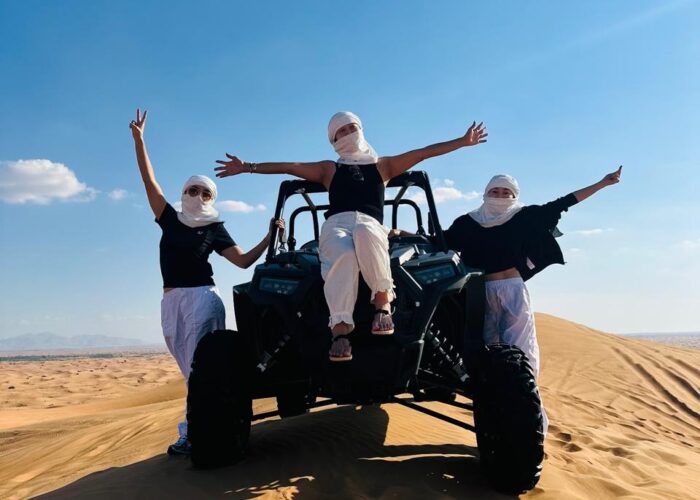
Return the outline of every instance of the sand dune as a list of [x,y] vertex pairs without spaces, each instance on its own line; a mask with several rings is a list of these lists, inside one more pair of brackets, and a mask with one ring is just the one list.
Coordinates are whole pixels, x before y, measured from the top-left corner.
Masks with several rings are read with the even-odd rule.
[[[163,454],[174,433],[183,408],[184,385],[168,355],[134,358],[1,364],[0,378],[0,498],[20,498],[44,494],[49,498],[145,498],[162,497],[203,498],[223,496],[234,498],[507,498],[488,489],[480,473],[475,438],[471,433],[395,404],[360,409],[345,407],[320,410],[311,415],[284,420],[272,419],[257,423],[253,428],[250,455],[238,465],[214,471],[193,471],[188,461]],[[536,317],[543,355],[541,390],[552,423],[546,445],[547,458],[541,482],[527,496],[550,499],[575,498],[699,498],[700,475],[700,352],[605,334],[542,313]],[[434,403],[430,406],[470,422],[470,413]],[[257,412],[274,408],[273,401],[257,402]]]

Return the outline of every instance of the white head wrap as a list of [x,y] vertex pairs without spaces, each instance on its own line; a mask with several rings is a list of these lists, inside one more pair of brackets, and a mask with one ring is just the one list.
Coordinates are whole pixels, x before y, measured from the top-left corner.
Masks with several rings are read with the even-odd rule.
[[[480,207],[468,214],[483,227],[492,227],[501,225],[508,221],[525,206],[519,200],[519,187],[516,179],[509,175],[502,174],[494,176],[487,185],[484,191],[483,198],[484,201]],[[488,192],[492,189],[497,187],[509,189],[514,194],[514,198],[497,198],[488,196]]]
[[[328,126],[328,135],[329,141],[339,156],[338,162],[345,164],[368,164],[377,163],[378,157],[375,151],[369,143],[365,140],[362,128],[362,124],[358,116],[350,112],[337,112],[331,119]],[[355,123],[360,129],[335,141],[336,132],[342,127],[351,123]]]
[[[220,221],[218,212],[214,207],[214,202],[217,196],[217,189],[215,184],[210,178],[200,175],[196,175],[189,178],[183,186],[181,199],[182,205],[182,211],[178,213],[178,219],[184,224],[190,227],[199,227]],[[205,202],[200,196],[193,197],[186,193],[187,189],[193,186],[199,186],[208,189],[212,194],[212,199]]]

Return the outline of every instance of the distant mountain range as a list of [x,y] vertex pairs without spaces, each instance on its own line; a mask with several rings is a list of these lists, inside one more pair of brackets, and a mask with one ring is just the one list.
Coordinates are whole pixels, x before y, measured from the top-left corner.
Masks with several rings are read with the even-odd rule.
[[67,337],[45,332],[44,333],[28,334],[6,338],[0,338],[0,351],[13,351],[36,350],[59,349],[70,349],[112,347],[141,346],[145,343],[137,339],[129,338],[113,337],[102,335],[80,335]]

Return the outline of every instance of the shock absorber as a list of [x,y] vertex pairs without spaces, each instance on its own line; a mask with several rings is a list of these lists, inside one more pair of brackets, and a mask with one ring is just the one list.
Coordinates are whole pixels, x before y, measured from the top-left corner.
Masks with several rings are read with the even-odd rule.
[[431,323],[425,334],[426,342],[431,346],[433,355],[431,360],[431,364],[437,373],[445,369],[463,383],[468,377],[464,363],[459,353],[451,343],[444,337],[440,335],[440,330],[436,328],[435,324]]
[[279,339],[272,350],[272,352],[264,351],[260,357],[260,361],[257,366],[257,370],[261,373],[265,372],[269,366],[272,360],[274,360],[278,354],[286,345],[289,341],[291,337],[285,333]]

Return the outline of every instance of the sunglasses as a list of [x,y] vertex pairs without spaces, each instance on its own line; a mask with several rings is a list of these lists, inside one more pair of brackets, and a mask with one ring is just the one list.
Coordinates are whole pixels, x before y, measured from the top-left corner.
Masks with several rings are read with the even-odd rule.
[[202,201],[207,201],[212,199],[212,195],[211,191],[201,187],[197,186],[191,186],[184,192],[192,197],[196,197],[201,195]]
[[349,165],[349,170],[351,174],[353,180],[358,181],[364,181],[365,179],[363,174],[359,166],[355,165]]

